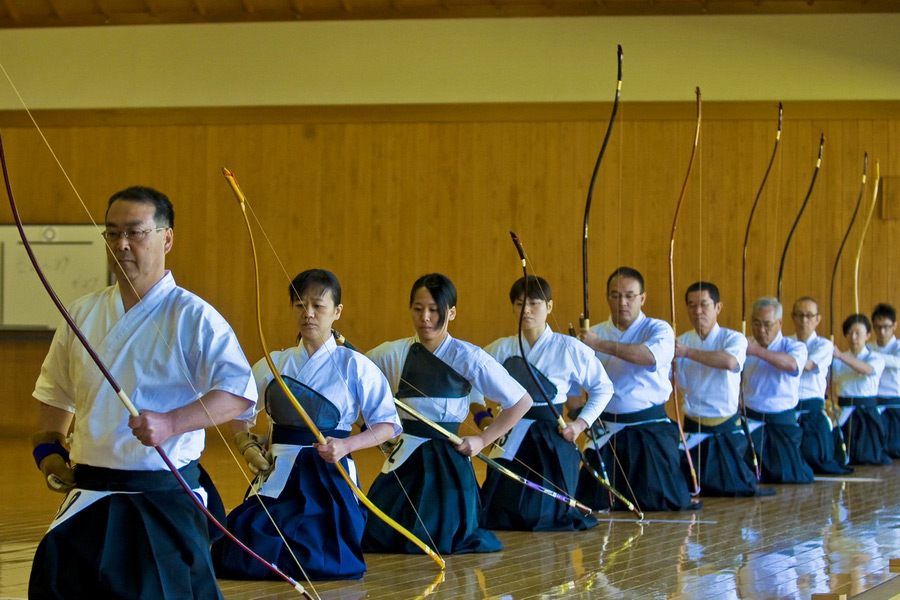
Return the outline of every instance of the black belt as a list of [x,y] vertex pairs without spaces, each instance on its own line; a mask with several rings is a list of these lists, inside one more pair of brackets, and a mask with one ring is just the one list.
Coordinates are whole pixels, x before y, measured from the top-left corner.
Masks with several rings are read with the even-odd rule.
[[603,412],[600,418],[604,421],[618,423],[632,423],[668,418],[664,405],[657,405],[646,409],[629,413],[617,413]]
[[800,400],[797,407],[797,412],[820,412],[824,409],[825,403],[824,399],[814,398],[809,399]]
[[[318,439],[312,431],[306,428],[296,428],[275,424],[273,426],[271,440],[272,443],[308,446],[318,442]],[[349,437],[350,431],[333,430],[321,431],[323,436],[329,436],[335,438],[341,439]]]
[[900,406],[900,397],[878,397],[878,406]]
[[[402,420],[403,432],[414,436],[432,439],[438,439],[447,440],[446,436],[436,430],[430,426],[418,420]],[[437,424],[443,428],[454,434],[458,433],[460,426],[460,422],[438,422]]]
[[558,419],[549,405],[545,404],[533,405],[522,418],[525,418],[537,421],[546,421],[556,423]]
[[879,403],[878,398],[874,397],[838,397],[838,405],[842,407],[876,408]]
[[797,415],[795,410],[791,409],[784,411],[772,413],[764,413],[748,408],[746,410],[747,418],[764,422],[768,424],[779,425],[793,425],[797,423]]
[[[76,486],[83,489],[99,491],[128,492],[157,492],[181,490],[181,486],[170,470],[119,470],[80,464],[75,467]],[[200,473],[199,462],[194,460],[178,470],[191,488],[199,487],[199,477]]]

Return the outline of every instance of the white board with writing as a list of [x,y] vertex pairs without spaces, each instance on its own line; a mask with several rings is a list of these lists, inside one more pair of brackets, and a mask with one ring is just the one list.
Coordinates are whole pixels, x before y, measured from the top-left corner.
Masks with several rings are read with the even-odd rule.
[[[95,225],[25,225],[26,236],[41,268],[62,302],[66,306],[79,297],[107,286],[109,278],[106,257],[106,245]],[[0,225],[0,270],[0,328],[34,330],[55,329],[61,321],[61,317],[43,286],[31,263],[15,225]]]

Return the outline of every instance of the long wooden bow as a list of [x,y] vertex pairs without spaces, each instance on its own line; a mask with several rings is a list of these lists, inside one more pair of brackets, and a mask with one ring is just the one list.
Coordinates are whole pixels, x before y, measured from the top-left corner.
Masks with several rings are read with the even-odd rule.
[[[269,352],[262,325],[261,306],[261,288],[256,247],[251,225],[246,209],[246,198],[232,172],[223,167],[223,173],[233,192],[239,204],[247,230],[252,252],[254,264],[258,333],[266,361],[277,383],[320,444],[328,444],[326,439],[284,381]],[[371,502],[352,480],[339,461],[334,466],[356,496],[369,510],[431,557],[444,570],[445,562],[435,551],[412,533],[392,519]]]
[[746,336],[747,330],[747,322],[746,318],[747,310],[747,267],[748,245],[752,222],[764,188],[775,159],[778,150],[782,132],[783,120],[783,106],[779,101],[778,110],[778,122],[774,145],[770,159],[762,180],[759,187],[748,218],[742,250],[742,271],[741,304],[742,334]]
[[860,239],[856,254],[854,265],[854,309],[855,313],[859,313],[859,267],[862,250],[866,234],[872,218],[877,201],[881,182],[880,173],[880,164],[876,162],[875,184],[872,199],[870,206]]
[[[836,276],[842,253],[859,211],[866,187],[868,159],[868,153],[864,153],[863,168],[859,193],[857,201],[849,223],[840,245],[834,262],[830,285],[829,309],[830,313],[829,324],[829,337],[833,345],[835,340],[834,327],[835,320],[834,303]],[[831,372],[830,380],[832,385],[832,391],[829,395],[833,415],[837,418],[838,413],[834,390],[834,378],[833,373],[834,365],[832,361],[830,368]],[[847,458],[847,447],[841,427],[836,427],[838,437],[842,448],[843,456]]]
[[[779,101],[778,110],[778,124],[772,153],[762,180],[759,187],[748,218],[742,250],[741,316],[742,324],[742,335],[747,336],[747,322],[746,318],[747,308],[747,261],[749,237],[754,216],[778,150],[782,132],[783,120],[783,105]],[[761,481],[761,470],[754,441],[747,430],[747,438],[751,452],[752,461],[757,481]],[[742,418],[742,422],[746,428],[747,417],[746,408],[743,397],[743,371],[742,369],[739,393],[739,402]]]
[[[674,215],[670,238],[669,251],[669,276],[671,325],[677,338],[676,317],[676,300],[674,266],[674,259],[675,237],[680,211],[686,196],[686,192],[699,143],[701,124],[701,92],[699,87],[696,87],[696,119],[695,134],[688,167]],[[672,385],[675,416],[680,438],[685,449],[685,453],[694,488],[693,495],[697,495],[701,492],[699,481],[687,443],[683,428],[677,387],[676,361],[673,357],[672,366]]]
[[[527,285],[528,277],[526,257],[520,239],[513,231],[509,233],[521,260],[524,278],[523,297],[523,302],[519,317],[518,330],[518,341],[520,352],[528,373],[545,402],[555,417],[560,428],[564,430],[567,425],[561,414],[546,393],[534,373],[525,353],[523,334],[523,324],[525,305],[527,301]],[[609,481],[596,472],[590,464],[580,447],[573,441],[573,445],[578,452],[585,468],[604,488],[624,505],[642,521],[644,518],[643,512],[614,488]]]
[[[12,212],[20,237],[34,269],[44,287],[57,309],[132,417],[140,415],[127,393],[121,387],[68,312],[42,270],[25,233],[13,194],[3,147],[2,137],[0,137],[0,160],[7,194]],[[171,471],[181,487],[211,523],[235,544],[308,599],[313,600],[301,584],[264,559],[239,540],[223,525],[215,517],[197,496],[172,462],[163,448],[157,444],[154,448],[167,467]]]
[[582,256],[583,296],[583,310],[580,322],[581,329],[590,329],[590,323],[588,248],[589,220],[594,188],[600,166],[603,159],[614,124],[621,95],[622,83],[623,50],[620,44],[617,51],[618,61],[618,70],[616,91],[612,110],[606,133],[593,170],[586,198],[583,223]]
[[791,228],[784,247],[781,257],[777,281],[777,300],[782,303],[783,293],[783,276],[785,261],[790,243],[793,235],[803,214],[812,194],[822,161],[825,142],[825,136],[823,132],[820,138],[820,142],[818,154],[809,189]]

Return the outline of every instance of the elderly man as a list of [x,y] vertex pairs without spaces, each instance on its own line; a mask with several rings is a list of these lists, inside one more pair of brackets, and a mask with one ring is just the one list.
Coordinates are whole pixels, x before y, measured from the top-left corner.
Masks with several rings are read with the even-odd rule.
[[[68,326],[57,329],[33,394],[40,403],[40,432],[33,436],[35,460],[53,489],[70,492],[64,505],[37,549],[29,586],[29,598],[82,598],[88,589],[93,598],[220,598],[210,557],[207,521],[152,447],[161,446],[189,484],[204,498],[198,459],[204,446],[204,428],[249,413],[258,396],[250,367],[231,328],[210,305],[176,284],[164,261],[174,242],[174,213],[168,197],[152,188],[132,187],[114,194],[109,200],[104,233],[117,284],[75,300],[69,312],[141,413],[131,417]],[[75,416],[70,451],[63,446]]]
[[[648,317],[640,310],[646,299],[643,276],[636,270],[628,267],[619,267],[607,279],[607,297],[611,317],[605,322],[580,333],[581,339],[596,352],[613,383],[615,393],[600,418],[605,431],[587,457],[598,465],[615,465],[612,482],[615,487],[632,491],[636,503],[643,511],[679,510],[699,506],[692,503],[681,464],[681,452],[677,425],[668,418],[664,406],[671,392],[670,371],[674,353],[674,333],[669,323]],[[609,506],[608,494],[586,473],[582,472],[577,497],[601,509]],[[619,483],[624,478],[631,485],[625,486]]]
[[748,442],[738,411],[740,376],[746,357],[747,339],[738,332],[720,327],[717,318],[723,306],[717,286],[711,283],[700,281],[688,286],[685,296],[689,317],[694,329],[681,335],[675,342],[677,384],[683,401],[684,429],[689,435],[688,444],[698,475],[702,494],[710,496],[752,496],[757,494],[756,475],[743,460],[748,448]]
[[803,458],[800,450],[802,432],[797,422],[796,408],[799,400],[800,375],[808,357],[806,345],[782,335],[783,307],[777,299],[763,296],[754,303],[752,314],[752,337],[748,339],[747,358],[744,370],[744,400],[761,471],[761,480],[770,483],[809,483],[813,481],[813,472]]
[[806,344],[808,356],[800,378],[799,390],[798,419],[802,432],[801,453],[815,473],[832,474],[847,474],[854,470],[844,466],[844,458],[840,443],[840,429],[833,426],[825,410],[825,398],[829,373],[834,351],[834,344],[829,340],[817,335],[816,329],[822,318],[816,300],[810,297],[802,297],[793,304],[792,317],[796,333],[788,338]]

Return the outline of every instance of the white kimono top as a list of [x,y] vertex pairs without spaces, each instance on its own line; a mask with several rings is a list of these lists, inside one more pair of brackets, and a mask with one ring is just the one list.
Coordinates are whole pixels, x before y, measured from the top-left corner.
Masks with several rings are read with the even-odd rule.
[[637,365],[608,354],[596,352],[614,385],[614,394],[606,409],[610,413],[631,413],[664,404],[668,399],[672,389],[670,381],[671,364],[674,357],[674,332],[671,326],[664,321],[647,317],[642,311],[624,333],[614,325],[611,317],[605,322],[591,328],[601,339],[623,343],[634,343],[646,345],[654,357],[655,363],[650,366]]
[[[526,393],[525,389],[509,375],[505,368],[482,349],[470,343],[456,339],[448,335],[433,354],[471,383],[474,391],[466,398],[405,398],[404,402],[427,418],[439,422],[463,422],[468,415],[470,402],[481,402],[482,395],[498,403],[504,408],[509,408],[518,402]],[[410,346],[419,339],[414,337],[384,343],[366,353],[386,376],[394,393],[398,391],[403,368]]]
[[685,358],[676,358],[677,385],[682,393],[682,400],[685,414],[698,417],[731,417],[737,413],[740,387],[740,374],[746,359],[747,339],[739,332],[721,327],[715,323],[704,341],[694,329],[679,336],[678,341],[686,346],[703,351],[723,351],[733,356],[738,364],[734,371],[710,367],[699,362]]
[[[290,377],[308,386],[326,398],[339,409],[341,417],[335,430],[350,431],[361,411],[366,424],[389,423],[394,426],[394,437],[401,432],[401,426],[388,381],[375,364],[364,355],[343,346],[338,346],[330,335],[323,345],[310,357],[302,344],[285,350],[271,353],[274,364],[281,375]],[[266,388],[274,378],[265,359],[261,359],[254,365],[253,370],[260,398],[264,398]],[[263,409],[264,401],[259,401],[258,410]]]
[[[77,299],[68,311],[138,410],[165,412],[190,404],[211,390],[220,390],[248,399],[246,415],[251,413],[258,396],[250,368],[232,328],[213,307],[192,293],[177,286],[171,273],[167,271],[139,303],[125,312],[118,284]],[[45,404],[76,413],[70,455],[75,463],[122,470],[168,470],[154,448],[142,445],[127,424],[130,415],[67,324],[63,323],[56,331],[32,395]],[[199,457],[205,442],[204,429],[177,435],[163,443],[163,448],[178,469]]]
[[854,357],[865,362],[873,367],[873,373],[869,375],[864,375],[857,372],[840,360],[835,361],[833,370],[836,393],[838,397],[869,398],[878,396],[879,382],[885,369],[885,361],[881,354],[866,348]]
[[[552,332],[548,324],[532,348],[523,336],[523,343],[528,362],[552,382],[557,388],[557,397],[549,399],[555,404],[564,404],[568,396],[583,390],[587,392],[587,401],[579,416],[590,426],[599,416],[613,395],[613,385],[602,364],[591,349],[575,337]],[[498,339],[485,347],[485,351],[502,364],[510,357],[521,356],[517,335]],[[545,402],[540,398],[532,398],[535,406],[544,406]]]
[[[799,400],[818,399],[825,399],[828,377],[833,355],[833,344],[829,339],[819,336],[814,331],[804,343],[807,347],[808,353],[808,361],[814,362],[815,368],[810,371],[805,371],[805,364],[800,377]],[[797,340],[797,335],[790,335],[788,339]]]
[[762,413],[774,413],[794,409],[799,401],[799,389],[800,375],[807,359],[808,353],[805,344],[786,337],[779,331],[776,337],[767,347],[769,351],[789,354],[796,361],[796,369],[792,372],[783,371],[754,356],[748,356],[744,368],[744,400],[747,407]]
[[875,352],[880,353],[885,363],[885,368],[880,381],[878,393],[878,397],[889,398],[895,398],[900,397],[900,342],[893,335],[886,345],[882,347],[878,346],[877,342],[869,342],[866,347]]

